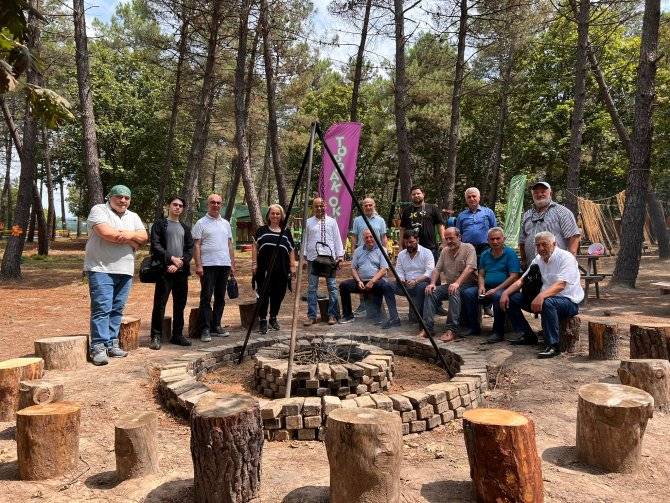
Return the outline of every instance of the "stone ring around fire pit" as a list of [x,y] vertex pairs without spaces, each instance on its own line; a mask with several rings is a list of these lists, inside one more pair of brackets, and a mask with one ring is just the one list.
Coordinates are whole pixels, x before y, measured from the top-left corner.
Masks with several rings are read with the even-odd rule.
[[[394,369],[393,352],[376,346],[347,339],[315,338],[309,340],[299,340],[295,350],[292,385],[292,396],[302,397],[331,395],[346,399],[387,390],[392,379]],[[289,346],[284,343],[279,343],[260,349],[254,357],[255,365],[255,373],[254,380],[257,392],[268,398],[284,397],[286,392]]]

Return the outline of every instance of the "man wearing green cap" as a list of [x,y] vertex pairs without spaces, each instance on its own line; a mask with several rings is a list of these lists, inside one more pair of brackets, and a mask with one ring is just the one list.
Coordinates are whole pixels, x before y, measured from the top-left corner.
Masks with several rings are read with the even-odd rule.
[[128,354],[119,347],[118,336],[123,311],[132,283],[135,253],[140,246],[147,242],[148,238],[144,225],[137,214],[128,210],[131,199],[131,190],[123,185],[116,185],[109,191],[107,204],[98,204],[92,207],[87,220],[89,235],[86,247],[84,267],[88,277],[91,306],[90,330],[91,334],[90,345],[91,359],[94,365],[104,365],[108,363],[108,357],[123,357]]

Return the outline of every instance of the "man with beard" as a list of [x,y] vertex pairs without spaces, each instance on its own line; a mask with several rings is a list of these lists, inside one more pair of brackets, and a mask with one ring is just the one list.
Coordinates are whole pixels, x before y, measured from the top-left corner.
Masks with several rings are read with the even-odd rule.
[[406,230],[413,230],[418,237],[420,245],[428,249],[433,253],[434,258],[437,262],[440,253],[439,244],[436,240],[436,230],[440,241],[444,241],[444,225],[440,210],[434,205],[425,203],[424,198],[424,193],[421,187],[417,186],[412,186],[411,191],[412,205],[405,207],[402,213],[400,228],[400,248],[404,249],[405,245],[403,236]]
[[534,259],[537,253],[535,245],[535,237],[539,232],[546,231],[551,232],[555,237],[558,248],[566,250],[575,255],[578,251],[581,232],[576,223],[573,213],[567,208],[553,201],[551,185],[544,181],[538,181],[531,188],[534,205],[523,214],[519,239],[519,247],[522,269],[526,269],[527,265]]
[[[404,234],[405,249],[401,251],[398,255],[395,267],[401,282],[405,287],[409,295],[412,299],[419,313],[423,316],[422,310],[425,298],[425,289],[429,282],[435,266],[433,255],[428,249],[418,244],[418,239],[412,230],[407,230]],[[398,283],[394,283],[394,290],[397,295],[404,295]],[[410,321],[416,321],[410,309],[409,317]]]

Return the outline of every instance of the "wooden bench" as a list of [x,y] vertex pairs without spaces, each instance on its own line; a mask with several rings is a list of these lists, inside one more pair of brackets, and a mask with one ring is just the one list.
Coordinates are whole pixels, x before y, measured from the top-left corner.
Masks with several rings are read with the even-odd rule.
[[652,285],[655,286],[659,287],[660,291],[660,295],[670,295],[670,282],[653,282]]
[[599,282],[605,280],[605,275],[601,274],[582,274],[580,279],[583,279],[585,283],[584,294],[584,299],[583,303],[587,304],[589,296],[589,289],[592,282],[595,286],[595,291],[596,295],[595,298],[600,299]]

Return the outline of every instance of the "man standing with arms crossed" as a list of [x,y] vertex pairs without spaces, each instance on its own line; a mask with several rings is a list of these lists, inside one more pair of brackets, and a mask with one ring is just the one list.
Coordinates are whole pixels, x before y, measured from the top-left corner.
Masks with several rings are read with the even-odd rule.
[[[222,202],[221,195],[213,193],[207,199],[208,211],[195,225],[192,232],[194,243],[194,257],[196,273],[201,278],[201,289],[199,309],[199,321],[201,332],[201,341],[206,342],[211,341],[211,333],[222,338],[231,334],[221,326],[225,300],[226,289],[229,276],[234,276],[235,270],[235,260],[232,230],[229,222],[222,217],[220,213]],[[212,295],[214,296],[214,304],[212,309],[211,303]]]

